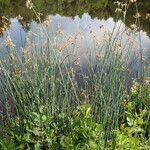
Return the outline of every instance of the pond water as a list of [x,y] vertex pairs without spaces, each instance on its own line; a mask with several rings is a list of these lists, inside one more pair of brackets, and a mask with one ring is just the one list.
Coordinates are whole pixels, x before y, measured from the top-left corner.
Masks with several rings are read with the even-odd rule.
[[[105,35],[106,30],[112,32],[114,25],[118,28],[121,28],[125,26],[130,29],[135,23],[135,19],[134,15],[136,14],[136,7],[134,3],[128,9],[125,22],[123,20],[123,16],[117,17],[115,11],[117,7],[114,0],[60,0],[33,0],[37,12],[40,12],[41,22],[38,21],[33,11],[26,8],[25,0],[0,0],[0,43],[1,45],[6,38],[8,31],[15,44],[17,50],[26,45],[26,39],[29,33],[34,34],[39,34],[40,30],[39,26],[46,23],[48,20],[50,23],[50,27],[48,28],[48,32],[53,42],[56,42],[56,34],[59,27],[63,33],[62,37],[58,39],[60,44],[68,41],[68,37],[70,38],[78,34],[85,38],[79,38],[77,44],[80,48],[80,54],[83,58],[85,53],[88,51],[92,51],[95,47],[95,43],[100,44]],[[138,0],[138,8],[140,15],[140,26],[138,27],[137,34],[135,41],[139,39],[139,33],[140,35],[140,39],[142,42],[142,48],[145,56],[149,59],[150,55],[150,16],[149,18],[150,10],[150,5],[149,0]],[[135,43],[133,50],[138,51],[139,49]],[[3,16],[7,17],[8,19],[4,18]],[[93,36],[95,40],[93,43]],[[126,36],[124,40],[126,40]]]

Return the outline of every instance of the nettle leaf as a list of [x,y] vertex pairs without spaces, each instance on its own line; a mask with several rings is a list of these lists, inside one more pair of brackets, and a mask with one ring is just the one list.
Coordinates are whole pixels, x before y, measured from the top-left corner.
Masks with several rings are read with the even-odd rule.
[[86,116],[89,116],[90,115],[91,107],[88,107],[86,111]]
[[129,126],[133,126],[134,124],[134,120],[132,118],[128,117],[127,116],[127,121]]
[[30,146],[27,144],[25,145],[27,146],[26,150],[31,150]]
[[18,147],[18,149],[22,150],[26,147],[25,146],[24,144],[20,144]]
[[40,113],[44,113],[45,109],[44,105],[43,107],[42,105],[39,109]]
[[40,142],[38,140],[34,145],[34,149],[36,150],[40,150]]
[[73,146],[72,142],[73,142],[71,138],[69,137],[63,136],[61,139],[60,144],[64,147],[68,147]]
[[34,123],[36,123],[40,124],[40,115],[35,112],[32,112],[31,115],[31,119],[33,119]]
[[40,128],[34,128],[32,132],[37,136],[40,136],[42,133],[43,135],[43,133]]
[[98,146],[94,141],[90,140],[89,143],[90,150],[95,150],[99,147]]
[[22,136],[20,135],[15,135],[15,139],[20,142],[22,141]]
[[137,118],[136,121],[135,121],[137,125],[143,125],[144,124],[144,120],[141,118]]
[[52,144],[53,139],[50,137],[46,137],[46,142],[49,142],[47,143]]
[[38,113],[34,112],[33,113],[32,111],[31,116],[35,118],[39,118],[40,116]]
[[42,117],[42,121],[46,122],[45,121],[47,120],[47,118],[44,114]]
[[24,134],[22,139],[27,142],[30,142],[30,135],[31,134],[27,133],[25,134]]
[[143,133],[144,131],[142,128],[138,127],[133,127],[129,129],[129,133],[132,135],[134,133]]
[[3,150],[13,150],[17,149],[17,148],[14,142],[11,140],[7,141],[9,140],[5,138],[3,139],[4,138],[0,138],[0,149]]

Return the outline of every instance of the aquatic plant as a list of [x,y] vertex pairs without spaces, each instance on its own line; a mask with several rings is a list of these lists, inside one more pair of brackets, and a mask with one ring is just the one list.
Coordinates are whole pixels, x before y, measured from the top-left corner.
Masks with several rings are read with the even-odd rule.
[[[15,52],[13,42],[10,37],[3,43],[7,48],[8,54],[5,59],[0,60],[0,91],[1,119],[3,126],[9,126],[11,122],[14,118],[19,118],[27,128],[31,127],[31,132],[38,139],[32,142],[37,146],[39,146],[41,138],[41,132],[37,133],[38,129],[34,130],[34,127],[39,124],[43,127],[43,120],[47,120],[47,116],[54,117],[60,114],[65,113],[68,117],[72,117],[72,109],[74,109],[82,103],[87,103],[91,104],[92,118],[93,121],[101,124],[101,130],[103,142],[103,146],[107,147],[108,142],[111,138],[113,147],[116,146],[117,137],[122,140],[122,137],[129,138],[123,133],[118,136],[117,132],[113,132],[118,130],[125,115],[124,100],[137,101],[137,108],[149,107],[147,102],[147,98],[144,98],[141,104],[136,87],[134,92],[135,83],[131,90],[128,83],[130,74],[129,63],[132,50],[134,44],[135,34],[137,30],[137,26],[132,30],[124,26],[122,21],[118,26],[115,24],[112,32],[106,31],[101,45],[92,31],[91,32],[91,36],[95,45],[93,51],[97,52],[93,61],[88,52],[86,57],[87,69],[83,67],[80,57],[79,52],[75,44],[78,36],[82,37],[81,33],[77,33],[73,36],[67,37],[63,43],[59,43],[57,40],[53,42],[50,38],[48,30],[49,27],[47,23],[41,26],[39,33],[31,33],[26,40],[27,41],[26,46],[19,51],[19,53]],[[89,147],[97,147],[98,142],[97,133],[95,133],[95,139],[89,129],[97,132],[97,124],[89,121],[86,117],[86,112],[89,116],[88,109],[85,112],[79,108],[75,116],[74,121],[73,130],[71,131],[61,139],[61,143],[65,148],[80,147],[86,147],[88,141]],[[137,65],[140,69],[137,76],[138,80],[140,80],[139,84],[143,85],[144,77],[144,70],[142,58],[142,51],[140,51],[140,58]],[[28,3],[28,7],[33,10],[37,19],[41,22],[39,13],[35,9],[32,4]],[[59,25],[56,35],[56,38],[60,38],[64,35]],[[90,131],[90,134],[85,137],[81,145],[78,140]],[[28,138],[29,135],[25,135],[25,143],[31,142]],[[144,95],[145,87],[142,93],[142,88],[139,89],[140,96]],[[44,106],[44,114],[40,117],[41,111],[41,106]],[[125,44],[121,44],[124,36],[127,36]],[[84,113],[83,120],[79,119],[83,117],[79,115],[83,111]],[[51,139],[55,140],[54,132],[53,130]],[[46,128],[43,134],[47,136],[48,132]],[[22,137],[18,136],[17,139],[22,142]],[[126,15],[126,9],[120,12]],[[126,4],[122,3],[124,9],[126,8]],[[50,122],[48,118],[48,125],[45,127],[48,128]],[[128,117],[128,122],[133,118]],[[84,122],[87,126],[87,128],[84,127]],[[16,125],[20,128],[20,124]],[[93,130],[92,126],[96,127]],[[44,138],[44,142],[47,143],[47,142]],[[73,142],[73,145],[68,145]],[[78,123],[76,126],[76,120]],[[33,120],[29,117],[34,118]],[[45,35],[43,39],[43,34]]]

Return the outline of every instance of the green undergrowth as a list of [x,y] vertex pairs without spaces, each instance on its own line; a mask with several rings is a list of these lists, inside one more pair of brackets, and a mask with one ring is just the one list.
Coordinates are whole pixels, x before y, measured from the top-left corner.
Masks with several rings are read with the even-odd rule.
[[[127,149],[132,150],[149,150],[150,146],[150,135],[149,131],[150,123],[149,124],[150,116],[149,108],[150,96],[150,84],[149,80],[146,80],[144,85],[140,85],[137,81],[134,81],[131,90],[131,95],[128,99],[124,101],[124,113],[120,127],[111,131],[115,137],[110,137],[106,143],[104,136],[105,133],[102,128],[102,124],[98,122],[94,121],[94,118],[90,104],[83,104],[79,106],[74,108],[69,115],[65,113],[59,113],[52,115],[47,115],[46,107],[41,105],[38,112],[31,112],[28,116],[28,118],[16,118],[11,120],[9,125],[3,129],[2,135],[0,141],[0,148],[6,150],[10,149],[14,150],[18,149],[25,149],[38,150],[42,149],[63,150],[101,150],[105,149],[112,150],[114,149],[121,150]],[[142,101],[139,106],[138,100]]]
[[1,149],[10,149],[14,150],[19,149],[29,149],[38,150],[42,149],[63,150],[101,150],[105,149],[112,150],[114,149],[121,150],[127,149],[132,150],[148,150],[150,145],[150,141],[145,132],[148,125],[149,125],[146,119],[149,114],[148,110],[144,107],[140,112],[130,113],[135,110],[132,102],[130,102],[125,106],[126,110],[125,112],[126,114],[126,118],[125,116],[124,121],[117,130],[113,130],[116,136],[115,140],[110,138],[106,144],[103,137],[104,132],[102,131],[102,127],[100,123],[96,123],[93,119],[93,115],[91,112],[91,106],[88,104],[83,104],[74,109],[71,115],[69,116],[63,113],[54,116],[50,116],[45,114],[45,107],[43,106],[40,107],[39,113],[33,112],[29,115],[28,119],[18,118],[11,120],[11,123],[8,128],[5,128],[3,135],[0,141],[0,145]]

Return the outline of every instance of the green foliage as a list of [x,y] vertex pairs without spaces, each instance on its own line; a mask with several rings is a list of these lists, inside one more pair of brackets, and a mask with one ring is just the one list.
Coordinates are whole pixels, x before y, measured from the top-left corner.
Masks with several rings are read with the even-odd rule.
[[[117,131],[117,137],[116,141],[117,145],[116,147],[120,150],[127,149],[131,149],[135,150],[142,149],[148,150],[148,149],[150,145],[149,137],[147,141],[147,138],[145,136],[145,126],[149,124],[148,123],[145,117],[148,113],[148,111],[146,110],[142,110],[139,114],[135,113],[130,113],[132,112],[128,111],[126,113],[127,124],[122,124],[120,130]],[[131,105],[130,103],[129,105]]]
[[78,107],[76,111],[74,111],[71,123],[72,127],[72,129],[67,135],[62,137],[61,140],[61,144],[63,149],[68,150],[72,149],[77,150],[84,150],[88,149],[93,150],[98,149],[98,147],[100,143],[100,135],[101,131],[100,129],[100,125],[92,121],[92,118],[90,112],[91,107],[87,106],[88,105],[84,105],[80,107]]
[[141,149],[145,150],[149,150],[150,146],[149,141],[143,138],[144,137],[139,138],[132,136],[132,134],[128,132],[124,131],[118,131],[117,133],[116,144],[117,142],[116,148],[119,150],[125,150],[123,149],[128,150],[143,150]]
[[[146,117],[148,114],[149,116],[149,111],[144,109],[145,110],[141,110],[139,113],[133,113],[134,105],[134,103],[133,102],[129,102],[127,106],[126,117],[127,118],[125,118],[127,122],[123,124],[121,124],[121,127],[115,131],[116,137],[115,141],[116,145],[115,146],[117,150],[125,150],[123,149],[130,150],[149,150],[150,146],[150,136],[146,137],[145,133],[147,128],[145,127],[149,126],[149,123]],[[111,150],[113,146],[113,143],[111,139],[108,144],[109,145],[109,149]]]
[[18,148],[19,149],[28,149],[26,148],[35,149],[45,148],[49,149],[53,148],[53,144],[54,146],[57,139],[57,138],[55,134],[55,131],[57,131],[57,127],[52,118],[44,114],[43,109],[45,107],[41,107],[39,111],[39,113],[33,112],[30,115],[28,119],[22,119],[24,120],[18,119],[17,119],[14,121],[12,121],[11,130],[9,133],[12,138],[12,139]]
[[144,82],[141,84],[135,80],[134,79],[133,84],[131,88],[131,101],[134,102],[135,102],[135,104],[134,108],[138,109],[142,109],[143,107],[149,110],[150,110],[150,79],[148,78],[146,78]]
[[144,85],[140,85],[137,81],[134,80],[131,89],[131,95],[129,99],[129,101],[126,106],[126,110],[125,114],[126,122],[123,124],[122,124],[120,128],[117,132],[117,136],[116,140],[117,146],[116,144],[117,149],[122,150],[127,149],[138,150],[145,149],[143,150],[148,150],[150,147],[150,135],[149,131],[150,123],[150,109],[148,101],[150,100],[150,84],[149,79],[146,79],[143,84]]
[[134,81],[133,80],[133,84],[131,88],[131,92],[130,103],[128,103],[128,111],[129,113],[127,115],[128,118],[126,119],[130,120],[131,118],[131,123],[133,122],[133,118],[135,119],[134,122],[134,124],[141,124],[142,127],[145,132],[146,136],[149,137],[150,137],[150,131],[149,133],[150,123],[150,80],[148,77],[143,83],[143,84],[138,83],[140,82]]
[[[7,131],[10,138],[14,143],[15,148],[18,149],[55,149],[53,150],[62,149],[82,149],[89,148],[94,150],[96,148],[97,150],[98,146],[100,137],[99,138],[100,132],[100,125],[92,121],[92,116],[90,112],[91,108],[87,105],[83,105],[83,106],[77,108],[73,113],[71,118],[70,118],[63,114],[60,114],[56,117],[49,117],[49,115],[43,115],[45,114],[43,110],[44,109],[43,105],[40,109],[39,113],[33,112],[31,113],[29,118],[27,119],[22,119],[24,120],[19,119],[13,120],[11,126],[8,131]],[[1,143],[1,147],[5,148],[5,143],[4,141],[2,145]]]
[[145,123],[144,117],[147,112],[143,110],[140,114],[132,114],[128,111],[132,108],[128,106],[129,110],[126,112],[127,124],[122,124],[119,129],[113,131],[116,135],[116,139],[109,139],[108,144],[104,146],[105,141],[102,137],[103,132],[101,129],[101,124],[97,123],[92,120],[93,116],[91,113],[91,107],[85,103],[84,105],[78,106],[72,113],[70,117],[65,114],[60,114],[52,117],[48,115],[45,115],[45,110],[44,106],[40,107],[39,113],[32,112],[29,118],[24,120],[18,119],[12,120],[11,127],[6,130],[4,138],[1,139],[0,144],[0,149],[13,149],[11,150],[20,149],[26,149],[37,150],[41,149],[64,150],[103,150],[106,148],[109,150],[113,150],[115,146],[117,150],[149,150],[150,144],[150,139],[145,137],[143,125],[147,124]]
[[[131,89],[131,97],[130,95],[127,103],[125,106],[125,122],[121,124],[120,128],[115,131],[116,137],[115,142],[116,144],[115,145],[116,149],[121,150],[125,150],[123,149],[130,150],[149,150],[150,148],[150,134],[149,130],[150,124],[150,110],[148,101],[150,100],[150,83],[148,78],[141,84],[134,80]],[[111,139],[108,143],[110,149],[112,149],[113,145],[113,141]]]
[[[0,138],[0,150],[16,150],[16,147],[14,142],[8,138]],[[8,141],[8,139],[9,139],[9,140]]]

